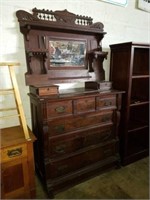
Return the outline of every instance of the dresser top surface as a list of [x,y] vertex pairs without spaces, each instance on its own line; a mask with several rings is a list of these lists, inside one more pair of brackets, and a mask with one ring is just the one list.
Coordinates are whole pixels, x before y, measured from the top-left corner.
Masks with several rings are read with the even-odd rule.
[[[59,91],[59,94],[54,95],[44,96],[41,97],[37,95],[33,95],[35,97],[39,99],[46,100],[48,99],[49,100],[53,99],[54,100],[70,98],[76,98],[92,96],[107,95],[115,94],[124,93],[124,91],[114,90],[115,89],[102,91],[101,90],[97,90],[82,88],[73,88],[71,89],[64,89]],[[29,96],[32,96],[32,92],[31,94],[30,92]]]

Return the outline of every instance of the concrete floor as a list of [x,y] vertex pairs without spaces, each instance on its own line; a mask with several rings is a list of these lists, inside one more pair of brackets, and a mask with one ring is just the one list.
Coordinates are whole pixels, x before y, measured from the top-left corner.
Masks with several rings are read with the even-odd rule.
[[[100,175],[87,181],[77,185],[63,192],[59,193],[55,195],[55,199],[149,199],[149,158],[145,158],[141,160],[126,166],[119,169],[112,170],[109,172]],[[36,177],[36,189],[37,195],[36,199],[48,199],[48,198],[45,192],[44,192],[38,179]]]

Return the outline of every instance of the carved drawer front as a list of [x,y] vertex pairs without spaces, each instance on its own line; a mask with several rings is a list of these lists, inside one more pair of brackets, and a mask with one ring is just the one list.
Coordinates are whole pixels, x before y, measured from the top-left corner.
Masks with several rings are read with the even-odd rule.
[[4,162],[5,162],[19,158],[27,156],[27,149],[26,144],[21,144],[23,145],[19,145],[11,147],[6,148],[1,150],[1,161]]
[[111,143],[104,146],[103,146],[88,150],[88,151],[75,155],[74,156],[63,159],[51,160],[51,161],[46,167],[47,178],[54,178],[65,175],[69,173],[73,172],[77,170],[81,170],[83,168],[88,166],[105,159],[109,157],[114,156],[116,153],[116,145],[115,143]]
[[49,143],[50,151],[49,149],[50,157],[54,157],[63,155],[77,151],[90,146],[93,145],[97,145],[100,143],[108,141],[114,138],[115,137],[113,132],[112,129],[112,125],[110,125],[106,127],[100,127],[86,130],[86,131],[72,133],[72,134],[63,135],[60,137],[50,139]]
[[108,109],[112,108],[115,109],[116,107],[116,95],[111,95],[109,96],[105,96],[97,97],[96,102],[97,100],[97,109],[107,109],[108,107]]
[[75,100],[74,101],[74,108],[76,113],[80,113],[85,112],[95,111],[95,97],[88,97],[90,98],[86,98]]
[[47,105],[47,117],[50,118],[56,117],[64,115],[68,115],[72,114],[72,100],[70,100],[68,101],[53,102],[49,102]]
[[48,123],[49,127],[49,132],[50,136],[61,134],[68,132],[74,131],[78,129],[89,127],[96,125],[112,122],[112,116],[113,112],[111,111],[105,111],[105,113],[89,114],[88,115],[76,116],[73,117],[49,121]]

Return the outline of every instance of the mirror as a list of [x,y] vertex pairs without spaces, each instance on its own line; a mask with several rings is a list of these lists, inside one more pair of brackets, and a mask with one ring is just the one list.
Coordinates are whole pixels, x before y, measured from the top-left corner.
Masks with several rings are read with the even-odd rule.
[[86,46],[86,42],[84,41],[65,40],[49,40],[49,44],[50,62],[50,67],[85,67],[85,62]]

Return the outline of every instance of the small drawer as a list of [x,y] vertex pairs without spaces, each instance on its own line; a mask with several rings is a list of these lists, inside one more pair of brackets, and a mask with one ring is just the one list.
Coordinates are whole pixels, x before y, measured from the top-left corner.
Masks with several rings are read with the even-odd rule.
[[113,112],[111,111],[105,111],[105,113],[100,112],[100,113],[84,115],[80,116],[76,116],[68,118],[67,117],[62,119],[54,120],[52,120],[48,122],[49,130],[49,134],[50,136],[62,134],[68,132],[74,131],[83,128],[91,127],[95,125],[107,124],[108,123],[112,122]]
[[26,144],[21,144],[23,145],[19,145],[11,147],[5,148],[1,150],[1,158],[2,162],[5,162],[19,158],[27,156],[27,149]]
[[40,86],[30,86],[29,89],[30,87],[30,92],[33,94],[41,96],[44,96],[55,95],[59,93],[58,88],[59,90],[59,86],[55,85],[43,86],[38,85]]
[[55,86],[51,87],[47,87],[39,88],[39,96],[44,96],[58,94],[58,86],[53,87]]
[[89,97],[91,98],[86,98],[75,100],[74,101],[74,107],[75,113],[79,113],[86,112],[95,111],[95,97]]
[[81,168],[88,167],[86,166],[94,164],[97,162],[104,160],[109,157],[116,155],[116,150],[117,150],[116,146],[116,142],[111,142],[111,143],[106,145],[91,149],[85,152],[63,159],[51,160],[51,162],[46,166],[47,176],[49,178],[56,178],[78,170],[81,170]]
[[47,105],[47,118],[51,118],[65,115],[71,115],[72,113],[72,100],[67,101],[53,102],[48,102]]
[[111,109],[109,108],[113,109],[111,108],[115,109],[116,107],[116,96],[115,95],[111,95],[109,96],[105,96],[97,97],[96,101],[97,103],[97,108],[98,110],[103,109],[108,109],[106,108]]

